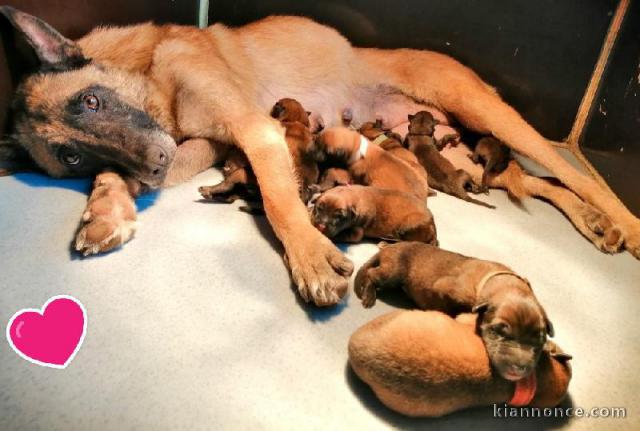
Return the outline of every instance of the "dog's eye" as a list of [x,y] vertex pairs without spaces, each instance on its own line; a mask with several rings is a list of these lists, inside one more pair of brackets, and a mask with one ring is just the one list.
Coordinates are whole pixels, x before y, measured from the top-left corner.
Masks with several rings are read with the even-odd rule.
[[96,96],[92,94],[85,94],[82,99],[85,107],[85,108],[91,111],[96,112],[99,110],[100,106],[100,101],[97,96]]
[[82,158],[80,154],[74,150],[69,148],[63,147],[59,152],[58,157],[62,163],[68,166],[75,166],[80,164]]
[[491,330],[495,333],[501,336],[507,336],[508,334],[508,325],[504,323],[498,323],[494,325],[492,325]]

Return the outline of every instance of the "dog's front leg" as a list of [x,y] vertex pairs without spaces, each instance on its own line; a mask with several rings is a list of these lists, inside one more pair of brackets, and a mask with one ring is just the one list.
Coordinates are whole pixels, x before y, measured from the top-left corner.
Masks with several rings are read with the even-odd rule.
[[75,249],[86,256],[111,250],[123,244],[134,236],[136,225],[136,208],[130,188],[136,188],[137,184],[129,184],[118,174],[111,172],[103,172],[96,177],[87,206],[82,216],[81,225],[75,240]]
[[231,131],[238,144],[247,156],[257,178],[263,198],[265,212],[277,236],[283,244],[292,278],[305,302],[313,301],[317,306],[328,306],[338,303],[347,291],[349,277],[353,270],[353,265],[335,246],[332,242],[312,226],[307,210],[299,196],[297,183],[294,176],[293,164],[290,157],[282,128],[266,116],[259,114],[243,115],[239,120],[231,122]]

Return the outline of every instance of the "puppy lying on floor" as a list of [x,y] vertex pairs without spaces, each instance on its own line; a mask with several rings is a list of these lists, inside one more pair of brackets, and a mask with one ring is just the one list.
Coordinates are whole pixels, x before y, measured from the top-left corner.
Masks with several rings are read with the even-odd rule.
[[435,189],[467,201],[493,209],[493,206],[469,196],[466,190],[467,186],[474,192],[480,192],[481,188],[474,182],[470,174],[461,169],[456,169],[451,162],[441,155],[436,146],[433,135],[436,122],[431,114],[426,111],[421,111],[413,115],[409,115],[409,131],[405,140],[405,146],[416,155],[418,160],[428,173],[428,185]]
[[502,264],[468,257],[418,242],[404,242],[383,246],[380,251],[361,267],[356,276],[354,286],[355,291],[365,307],[371,307],[375,302],[377,289],[402,288],[411,299],[422,309],[437,310],[452,315],[473,311],[479,313],[479,333],[485,343],[491,362],[501,376],[509,380],[519,380],[529,375],[535,367],[547,335],[553,336],[553,327],[527,281]]
[[[309,186],[317,183],[319,175],[319,169],[317,164],[310,155],[313,150],[314,138],[310,128],[309,112],[305,111],[302,105],[294,99],[284,98],[275,103],[270,115],[278,120],[285,129],[285,137],[288,148],[293,161],[295,172],[298,179],[300,194],[303,201],[307,202],[311,197]],[[227,202],[231,202],[239,198],[255,199],[259,194],[257,182],[246,157],[239,149],[233,147],[223,169],[224,180],[217,185],[200,187],[199,190],[203,198]]]
[[388,190],[365,186],[354,185],[336,187],[327,191],[321,195],[312,203],[311,220],[314,225],[327,236],[341,242],[360,242],[364,237],[386,239],[419,241],[436,245],[437,241],[436,229],[433,217],[424,200],[407,193],[395,190]]
[[380,189],[395,190],[411,194],[423,200],[428,197],[428,181],[423,168],[420,173],[413,169],[408,163],[379,147],[371,144],[368,139],[356,131],[341,127],[333,127],[325,130],[316,141],[316,156],[318,161],[333,161],[346,165],[355,182],[359,184],[372,186]]
[[563,352],[551,341],[547,341],[534,371],[528,379],[516,383],[502,378],[494,373],[482,341],[474,332],[476,324],[474,315],[461,315],[455,320],[443,313],[432,311],[397,311],[379,317],[358,329],[351,337],[349,343],[349,363],[359,378],[369,385],[381,402],[394,411],[410,416],[435,417],[472,407],[508,403],[513,406],[555,407],[565,398],[572,373],[569,361],[571,356]]

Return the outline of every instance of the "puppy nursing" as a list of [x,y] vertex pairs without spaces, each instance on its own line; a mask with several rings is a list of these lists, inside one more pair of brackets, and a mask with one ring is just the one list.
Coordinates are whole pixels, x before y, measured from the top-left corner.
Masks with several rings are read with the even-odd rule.
[[400,288],[422,309],[437,310],[452,315],[473,311],[479,314],[478,329],[485,345],[492,364],[500,375],[509,380],[519,380],[529,375],[534,368],[548,335],[553,336],[553,327],[527,281],[502,264],[468,257],[416,242],[404,242],[385,246],[360,269],[356,277],[354,289],[365,307],[370,307],[375,303],[377,290]]
[[408,416],[437,417],[470,407],[508,403],[513,406],[554,407],[565,398],[572,373],[569,361],[571,357],[550,341],[545,344],[534,370],[526,381],[513,382],[502,378],[494,373],[482,341],[475,333],[475,316],[465,315],[455,320],[444,314],[434,311],[396,311],[379,317],[358,329],[350,338],[348,348],[350,365],[360,379],[370,386],[381,402],[391,409]]
[[357,185],[336,187],[324,193],[314,202],[311,214],[312,223],[322,232],[329,237],[341,242],[358,242],[365,238],[381,238],[386,239],[420,241],[431,244],[437,244],[435,223],[432,215],[423,200],[404,192]]

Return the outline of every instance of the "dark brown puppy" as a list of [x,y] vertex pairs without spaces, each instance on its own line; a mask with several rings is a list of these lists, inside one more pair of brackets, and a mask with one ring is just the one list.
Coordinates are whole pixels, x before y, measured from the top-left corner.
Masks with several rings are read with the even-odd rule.
[[451,162],[441,155],[436,147],[433,134],[436,123],[432,115],[426,111],[421,111],[414,115],[409,115],[409,132],[406,137],[405,144],[416,156],[418,160],[428,173],[428,185],[433,188],[467,201],[490,208],[496,207],[470,197],[466,190],[467,186],[473,192],[480,192],[480,187],[476,185],[470,174],[461,169],[456,169]]
[[327,128],[318,138],[316,142],[316,156],[318,161],[331,160],[346,165],[355,182],[359,184],[371,186],[382,189],[395,190],[412,194],[421,199],[426,199],[428,195],[428,184],[426,176],[418,173],[405,161],[371,143],[368,139],[356,131],[341,127]]
[[276,103],[271,112],[272,117],[278,119],[285,128],[285,138],[293,161],[295,172],[298,180],[302,201],[307,203],[311,196],[309,186],[317,183],[319,178],[319,170],[317,162],[314,160],[311,154],[314,148],[314,137],[311,131],[309,118],[310,112],[305,111],[303,107],[298,101],[288,98],[283,98]]
[[484,166],[484,171],[482,177],[482,191],[488,192],[488,178],[489,174],[498,174],[503,172],[507,167],[511,158],[511,149],[500,142],[500,141],[492,137],[483,137],[478,141],[474,150],[473,154],[469,156],[474,163],[482,163]]
[[437,417],[470,407],[509,404],[513,406],[553,407],[559,404],[566,396],[572,372],[569,362],[571,357],[550,341],[546,343],[534,372],[528,380],[534,383],[526,385],[505,380],[494,373],[481,339],[475,333],[476,315],[462,315],[455,319],[439,312],[431,311],[415,311],[397,311],[383,315],[359,328],[349,339],[349,363],[359,378],[370,386],[382,403],[394,411],[410,416]]
[[348,170],[340,168],[332,167],[325,170],[322,174],[317,186],[311,186],[311,190],[315,193],[321,193],[338,186],[349,185],[353,184],[353,179]]
[[[314,138],[310,130],[309,112],[305,111],[301,104],[293,99],[285,98],[278,101],[274,106],[271,112],[272,117],[278,119],[285,128],[285,137],[293,162],[299,185],[300,194],[303,201],[307,202],[311,196],[310,186],[318,182],[319,170],[317,164],[309,154],[313,147]],[[204,186],[199,188],[200,193],[207,199],[229,202],[239,198],[248,198],[252,200],[260,197],[256,179],[246,157],[239,149],[235,149],[225,163],[223,170],[225,177],[222,183],[212,186]]]
[[518,380],[529,375],[534,368],[546,339],[547,334],[553,337],[553,327],[527,281],[502,264],[468,257],[417,242],[405,242],[385,246],[360,269],[354,283],[355,292],[365,307],[371,307],[375,302],[377,289],[402,288],[406,293],[420,308],[440,311],[453,315],[471,311],[480,313],[479,332],[485,343],[492,364],[503,377],[510,380]]
[[410,194],[394,190],[379,189],[372,187],[356,185],[352,186],[341,186],[331,189],[319,196],[312,206],[311,213],[312,223],[327,236],[338,241],[349,242],[360,242],[364,237],[403,240],[419,241],[431,244],[437,244],[436,229],[432,214],[426,206],[425,201]]

